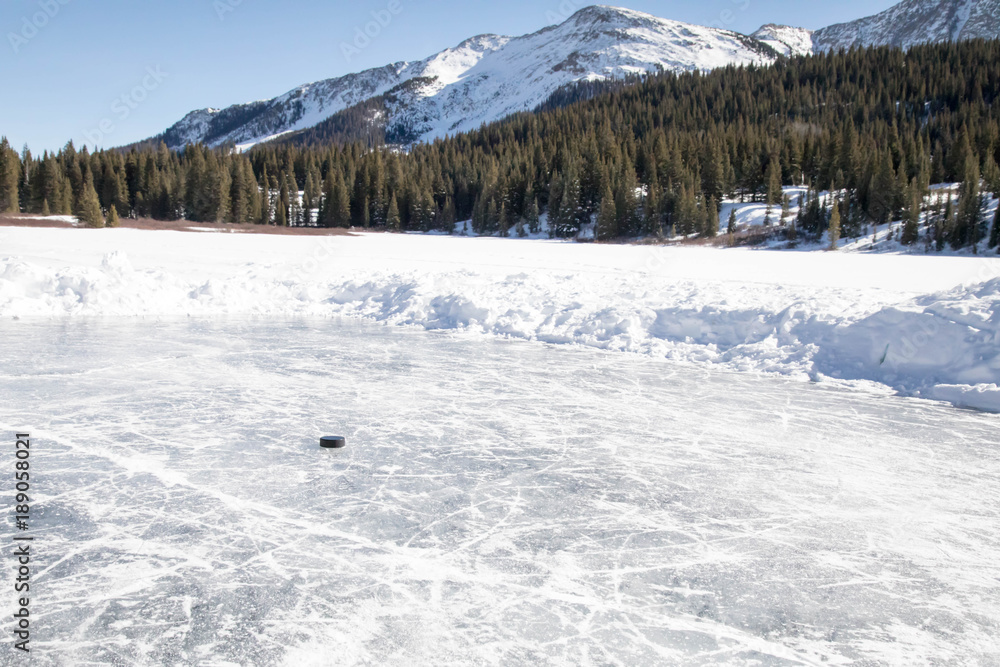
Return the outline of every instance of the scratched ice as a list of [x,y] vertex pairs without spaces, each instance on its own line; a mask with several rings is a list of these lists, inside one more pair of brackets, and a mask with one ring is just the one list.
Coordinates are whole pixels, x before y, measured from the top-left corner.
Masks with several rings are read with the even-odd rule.
[[[129,322],[93,321],[0,323],[0,429],[30,428],[34,435],[38,565],[32,597],[36,664],[208,665],[457,664],[993,664],[1000,659],[1000,417],[882,394],[699,369],[625,354],[336,322]],[[345,434],[350,446],[341,452],[320,451],[317,440],[324,434]],[[6,619],[14,596],[2,596]]]

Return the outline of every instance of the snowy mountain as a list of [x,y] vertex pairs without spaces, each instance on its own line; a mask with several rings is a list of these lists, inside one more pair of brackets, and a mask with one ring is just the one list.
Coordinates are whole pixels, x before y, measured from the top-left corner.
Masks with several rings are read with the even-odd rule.
[[278,98],[221,109],[194,110],[161,137],[171,148],[198,141],[215,146],[231,141],[243,148],[288,133],[313,127],[339,112],[385,94],[383,105],[371,115],[393,133],[415,140],[427,140],[472,129],[519,111],[534,109],[561,87],[578,81],[607,79],[645,72],[707,70],[729,64],[771,63],[778,55],[768,44],[738,33],[665,20],[641,12],[604,6],[585,7],[561,24],[521,37],[481,35],[421,61],[400,63],[298,87]]
[[767,24],[751,35],[753,37],[770,46],[783,55],[788,56],[807,55],[813,52],[813,31],[801,28],[774,24]]
[[906,48],[920,43],[979,38],[997,38],[1000,34],[1000,0],[905,0],[899,4],[879,14],[848,23],[838,24],[816,31],[813,35],[814,48],[817,52],[854,46],[888,45]]

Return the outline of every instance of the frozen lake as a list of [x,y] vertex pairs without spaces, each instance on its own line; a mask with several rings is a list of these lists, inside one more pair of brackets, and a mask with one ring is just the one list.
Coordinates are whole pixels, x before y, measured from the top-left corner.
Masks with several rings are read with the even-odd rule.
[[[40,559],[32,601],[34,664],[265,665],[402,664],[889,664],[996,664],[1000,631],[1000,417],[913,399],[751,375],[716,372],[627,354],[331,321],[263,322],[5,321],[0,326],[0,429],[31,429],[36,502],[35,533]],[[347,450],[320,451],[319,436],[346,434]]]

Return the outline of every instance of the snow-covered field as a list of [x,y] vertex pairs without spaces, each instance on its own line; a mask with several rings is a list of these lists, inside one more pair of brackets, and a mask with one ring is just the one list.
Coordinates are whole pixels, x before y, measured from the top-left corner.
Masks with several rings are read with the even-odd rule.
[[[165,322],[153,318],[0,320],[0,430],[31,429],[36,571],[32,583],[33,665],[674,665],[991,665],[1000,659],[1000,465],[997,416],[924,401],[570,346],[534,345],[448,331],[432,333],[332,319],[288,321],[239,317]],[[347,450],[320,451],[319,435],[348,435]],[[0,596],[0,610],[10,618],[13,595]],[[556,273],[569,269],[556,249]],[[11,523],[5,521],[0,540],[9,543]],[[597,272],[600,253],[583,262]],[[289,259],[279,244],[272,260]]]
[[320,317],[348,316],[433,329],[460,329],[513,338],[583,345],[690,363],[882,389],[989,410],[1000,410],[1000,257],[949,257],[643,246],[614,246],[544,241],[373,234],[350,237],[298,237],[111,230],[3,228],[0,232],[0,317],[137,316],[149,319],[193,316]]

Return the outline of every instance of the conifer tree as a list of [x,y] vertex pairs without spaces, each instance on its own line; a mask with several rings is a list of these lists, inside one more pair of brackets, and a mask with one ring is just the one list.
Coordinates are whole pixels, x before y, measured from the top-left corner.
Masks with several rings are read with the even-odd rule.
[[714,198],[708,199],[706,213],[706,222],[704,234],[707,238],[714,238],[718,235],[719,229],[719,208],[717,202]]
[[610,185],[606,183],[605,188],[600,201],[595,235],[598,240],[609,240],[614,238],[618,235],[617,224],[617,210],[614,197],[611,190]]
[[19,166],[21,174],[19,181],[19,207],[25,211],[29,211],[31,202],[32,180],[33,176],[34,162],[32,155],[26,143],[23,147]]
[[387,225],[390,230],[397,232],[401,231],[401,221],[396,194],[393,193],[390,199],[387,214]]
[[343,176],[339,173],[335,174],[331,173],[327,178],[327,188],[325,204],[323,208],[324,226],[329,227],[349,227],[351,223],[351,207],[348,190]]
[[503,238],[509,237],[510,223],[506,205],[506,202],[501,202],[500,208],[498,214],[499,235]]
[[638,185],[633,167],[629,164],[623,164],[618,181],[618,185],[616,189],[615,198],[617,213],[617,231],[620,236],[632,236],[640,233],[638,200],[636,192]]
[[946,239],[950,237],[955,226],[955,209],[950,194],[945,207],[944,214],[936,236],[936,248],[939,252],[945,249]]
[[290,193],[291,200],[290,205],[289,222],[291,226],[297,226],[304,225],[304,217],[305,209],[303,209],[298,193]]
[[830,250],[837,250],[840,238],[841,218],[839,207],[839,202],[835,200],[833,206],[829,222]]
[[970,156],[967,163],[965,179],[961,187],[956,219],[950,238],[950,242],[953,248],[958,249],[975,243],[980,240],[978,230],[980,223],[982,204],[982,198],[980,192],[980,174],[978,162],[974,157]]
[[527,215],[528,229],[531,234],[538,234],[540,231],[540,217],[538,201],[537,197],[533,197],[530,201],[530,207],[528,208]]
[[445,204],[441,212],[440,219],[441,229],[449,234],[453,234],[456,222],[458,221],[456,208],[452,197],[448,196],[446,199]]
[[768,165],[766,202],[769,212],[771,207],[781,202],[782,194],[781,168],[779,159],[777,155],[772,155]]
[[0,213],[18,213],[20,209],[19,200],[20,168],[20,161],[16,152],[12,150],[6,138],[5,136],[0,141]]
[[736,207],[734,206],[730,210],[727,227],[727,232],[730,236],[734,236],[736,231],[737,222],[736,211]]
[[231,166],[230,191],[229,196],[230,200],[228,221],[235,224],[241,224],[246,222],[249,205],[246,197],[247,193],[245,179],[245,173],[240,162],[236,162]]
[[1000,206],[998,206],[994,216],[988,244],[988,248],[997,248],[1000,244]]
[[572,171],[568,171],[563,181],[563,191],[559,201],[559,208],[555,220],[555,233],[557,237],[568,238],[574,235],[578,230],[577,225],[580,205],[579,200],[579,185]]
[[265,225],[271,224],[273,210],[269,176],[266,167],[264,167],[260,178],[260,182],[258,186],[260,202],[260,215],[258,223]]
[[116,228],[120,226],[120,219],[117,210],[115,206],[111,206],[108,210],[108,213],[106,221],[106,227],[112,228]]
[[96,228],[100,228],[105,226],[105,221],[101,211],[99,199],[97,195],[89,169],[88,168],[83,178],[83,183],[81,187],[81,194],[78,201],[76,211],[76,215],[80,222],[89,227]]
[[919,238],[919,227],[922,201],[921,192],[916,178],[914,178],[909,188],[908,204],[905,215],[905,222],[900,241],[904,245],[909,246],[915,244]]
[[1000,198],[1000,168],[992,154],[987,154],[982,174],[984,182],[988,191],[993,193],[995,197]]

